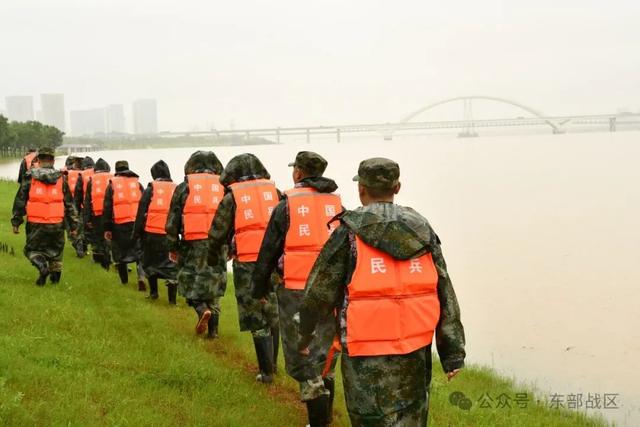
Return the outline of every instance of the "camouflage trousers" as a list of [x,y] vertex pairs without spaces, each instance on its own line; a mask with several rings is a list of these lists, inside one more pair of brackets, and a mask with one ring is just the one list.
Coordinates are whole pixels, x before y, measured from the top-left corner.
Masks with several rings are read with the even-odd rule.
[[[299,383],[301,401],[308,401],[324,395],[328,395],[329,391],[325,388],[322,374],[327,366],[327,360],[335,334],[335,322],[334,317],[330,315],[323,319],[319,320],[315,336],[309,347],[310,352],[309,356],[302,356],[298,350],[299,326],[299,310],[304,294],[304,290],[290,290],[281,285],[277,289],[277,293],[280,333],[284,355],[286,372]],[[335,374],[334,370],[336,357],[332,357],[328,364],[329,368],[326,376],[333,378]]]
[[385,426],[426,426],[428,415],[428,396],[431,377],[431,345],[405,355],[351,357],[343,353],[341,365],[346,403],[352,426],[380,427]]
[[212,301],[222,294],[221,288],[226,286],[227,275],[226,274],[226,265],[214,268],[208,265],[208,244],[207,240],[196,240],[181,243],[178,256],[177,270],[178,292],[188,300],[199,301]]
[[25,256],[32,262],[38,258],[43,259],[48,263],[49,271],[54,272],[58,272],[62,271],[63,254],[65,243],[65,228],[63,223],[57,224],[47,224],[27,223],[25,227],[26,235],[26,243],[24,249]]
[[[237,302],[240,331],[251,331],[254,337],[262,337],[271,335],[271,328],[278,328],[278,307],[277,298],[274,291],[267,296],[267,303],[263,304],[251,296],[251,277],[255,267],[255,262],[240,262],[233,260],[233,275],[235,294]],[[276,275],[272,275],[272,279],[278,280]]]

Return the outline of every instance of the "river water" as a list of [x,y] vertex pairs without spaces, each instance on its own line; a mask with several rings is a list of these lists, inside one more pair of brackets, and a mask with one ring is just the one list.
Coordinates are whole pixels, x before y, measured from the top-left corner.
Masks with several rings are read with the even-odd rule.
[[[412,206],[428,218],[443,242],[443,249],[459,300],[467,338],[468,363],[490,366],[501,373],[538,388],[544,398],[556,392],[564,402],[570,394],[583,396],[583,409],[589,393],[604,398],[604,394],[614,395],[613,407],[599,412],[623,425],[640,425],[640,372],[634,367],[640,356],[640,269],[638,265],[640,250],[640,132],[550,135],[496,136],[467,139],[429,135],[400,136],[388,143],[374,137],[345,139],[340,144],[330,140],[311,142],[293,141],[276,146],[225,147],[214,150],[224,163],[236,154],[251,151],[261,158],[281,190],[291,186],[291,170],[287,166],[298,150],[318,151],[330,161],[326,175],[337,180],[346,207],[358,206],[356,186],[351,180],[361,159],[377,156],[393,158],[401,165],[402,190],[396,202]],[[125,158],[146,183],[151,165],[162,157],[170,166],[175,180],[182,178],[183,165],[193,149],[177,149],[93,152],[94,160],[101,156],[111,164]],[[14,178],[17,174],[17,164],[0,165],[0,176]]]

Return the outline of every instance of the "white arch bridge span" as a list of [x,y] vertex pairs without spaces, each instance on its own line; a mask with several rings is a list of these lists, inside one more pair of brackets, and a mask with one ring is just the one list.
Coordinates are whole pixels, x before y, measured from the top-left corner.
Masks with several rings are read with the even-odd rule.
[[[618,126],[623,125],[640,126],[640,114],[623,113],[613,114],[589,115],[549,116],[537,110],[518,102],[498,97],[474,95],[450,98],[432,103],[411,113],[398,122],[382,123],[372,123],[341,125],[263,128],[180,132],[163,132],[158,135],[165,137],[243,135],[248,139],[252,137],[268,138],[280,142],[281,138],[289,136],[306,136],[307,143],[315,136],[334,135],[339,143],[343,134],[354,133],[374,133],[381,134],[385,140],[391,140],[394,134],[401,132],[440,130],[446,129],[457,130],[460,137],[478,136],[478,130],[484,128],[534,127],[538,126],[549,127],[554,134],[564,133],[569,125],[605,126],[612,132],[616,131]],[[477,100],[488,101],[513,106],[528,115],[513,118],[491,119],[474,119],[472,112],[472,103]],[[464,105],[464,114],[462,120],[432,121],[413,121],[418,116],[443,105],[460,102]]]

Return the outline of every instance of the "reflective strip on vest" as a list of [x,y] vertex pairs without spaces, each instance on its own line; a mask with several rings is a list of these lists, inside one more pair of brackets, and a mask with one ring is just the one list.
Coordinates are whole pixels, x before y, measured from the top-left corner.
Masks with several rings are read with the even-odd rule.
[[94,216],[99,216],[103,214],[104,206],[105,191],[109,181],[113,176],[110,172],[99,172],[92,175],[91,180],[91,192],[92,212]]
[[95,173],[94,169],[90,167],[90,169],[83,170],[81,173],[83,178],[83,194],[86,194],[87,186],[90,179]]
[[240,262],[256,262],[267,225],[274,208],[279,203],[278,194],[274,182],[266,179],[258,179],[235,183],[228,186],[231,190],[236,204],[235,225],[235,232],[236,254]]
[[75,196],[75,188],[81,172],[80,170],[68,170],[67,174],[68,184],[72,196]]
[[27,172],[28,171],[32,168],[32,163],[34,167],[39,167],[38,162],[36,161],[34,162],[37,156],[37,152],[32,152],[27,154],[24,158],[26,167]]
[[206,173],[195,174],[187,175],[187,179],[189,191],[183,210],[183,236],[185,240],[200,240],[207,239],[212,222],[218,207],[224,195],[224,189],[220,181],[220,177],[217,175]]
[[116,176],[111,179],[111,183],[113,206],[113,219],[115,224],[123,224],[135,221],[138,207],[141,196],[140,184],[137,177]]
[[289,213],[289,227],[286,237],[284,249],[284,284],[287,289],[301,290],[305,288],[306,281],[319,254],[326,241],[337,226],[337,222],[327,225],[329,221],[342,211],[340,195],[328,193],[321,193],[311,188],[301,187],[286,191],[287,196]]
[[411,260],[398,260],[386,253],[367,245],[356,236],[357,252],[357,262],[351,282],[347,287],[346,340],[349,356],[371,356],[407,354],[430,344],[440,316],[440,307],[437,292],[438,274],[430,253]]
[[146,232],[165,235],[166,233],[165,228],[170,205],[176,184],[170,181],[151,181],[152,191],[152,197],[147,211],[145,227]]
[[28,222],[34,223],[51,224],[58,224],[63,222],[64,218],[64,204],[63,179],[62,176],[53,184],[48,184],[32,178],[26,209]]

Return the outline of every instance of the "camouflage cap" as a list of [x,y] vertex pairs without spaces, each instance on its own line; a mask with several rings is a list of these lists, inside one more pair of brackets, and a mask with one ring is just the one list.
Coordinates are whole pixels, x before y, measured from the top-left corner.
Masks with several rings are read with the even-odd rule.
[[358,169],[358,174],[352,179],[367,187],[381,189],[390,189],[397,185],[399,181],[400,172],[399,165],[392,160],[384,158],[371,158],[361,162]]
[[117,172],[121,172],[129,170],[129,165],[127,161],[125,160],[120,160],[115,163],[115,171]]
[[326,169],[328,163],[323,157],[318,154],[314,152],[308,151],[300,151],[296,156],[295,161],[289,164],[289,166],[294,166],[305,172],[310,175],[315,176],[322,176],[322,175]]
[[38,149],[37,153],[38,157],[43,156],[55,157],[55,151],[53,148],[49,147],[43,147],[39,149]]

